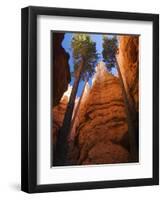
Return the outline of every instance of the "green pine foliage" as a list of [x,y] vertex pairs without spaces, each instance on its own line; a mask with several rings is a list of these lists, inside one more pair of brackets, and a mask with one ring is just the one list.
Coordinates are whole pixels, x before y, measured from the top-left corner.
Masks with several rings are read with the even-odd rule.
[[116,36],[111,37],[109,38],[105,36],[103,36],[103,49],[102,53],[103,57],[103,61],[104,61],[108,70],[111,71],[113,67],[114,68],[116,64],[116,59],[115,57],[118,50],[118,41]]
[[81,78],[84,80],[86,77],[87,76],[91,77],[94,73],[95,71],[95,67],[97,63],[98,57],[98,55],[96,51],[96,43],[92,41],[89,35],[87,34],[77,34],[79,33],[73,35],[73,36],[71,45],[73,50],[74,66],[74,74],[77,72],[79,65],[82,59],[83,59],[84,63],[84,66],[82,71]]

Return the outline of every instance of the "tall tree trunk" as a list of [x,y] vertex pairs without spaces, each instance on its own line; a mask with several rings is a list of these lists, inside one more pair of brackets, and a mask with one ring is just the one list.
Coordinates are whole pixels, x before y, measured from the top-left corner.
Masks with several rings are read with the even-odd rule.
[[67,165],[68,163],[67,159],[68,147],[68,141],[67,143],[68,136],[70,129],[72,115],[74,107],[76,95],[80,79],[81,75],[84,65],[84,60],[82,59],[78,69],[77,75],[76,75],[71,93],[69,100],[64,117],[63,123],[61,128],[60,129],[58,133],[56,145],[56,155],[54,155],[55,163],[55,165],[59,166],[63,165]]
[[119,77],[120,83],[122,88],[122,92],[125,104],[126,111],[127,117],[128,127],[129,139],[130,147],[131,161],[138,161],[138,151],[137,147],[136,132],[135,134],[136,130],[136,127],[134,126],[134,122],[132,110],[131,106],[128,99],[127,92],[126,92],[122,76],[119,65],[117,61],[117,58],[115,58],[116,62],[117,69]]
[[89,77],[88,75],[85,79],[84,85],[83,88],[82,93],[77,105],[74,113],[73,118],[71,122],[70,135],[72,131],[72,128],[73,130],[75,120],[78,113],[79,108],[83,97],[86,85],[89,79]]

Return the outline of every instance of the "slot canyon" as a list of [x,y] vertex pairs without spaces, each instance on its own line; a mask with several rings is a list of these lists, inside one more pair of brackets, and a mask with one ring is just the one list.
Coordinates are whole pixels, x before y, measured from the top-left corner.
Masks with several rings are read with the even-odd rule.
[[[76,115],[68,139],[68,158],[71,165],[109,164],[116,163],[126,163],[131,161],[128,125],[126,108],[121,83],[119,77],[108,72],[104,62],[100,61],[96,67],[96,71],[93,77],[91,86],[87,83],[85,87],[84,92],[79,107],[77,107],[80,98],[76,98],[74,111],[72,115]],[[54,49],[56,49],[54,61],[53,74],[54,83],[53,92],[52,125],[52,130],[53,156],[55,157],[56,140],[63,122],[64,116],[69,99],[72,88],[69,84],[71,79],[68,59],[69,61],[69,55],[64,49],[61,44],[65,35],[54,34],[56,38],[55,40]],[[132,121],[137,130],[136,135],[137,146],[138,144],[138,126],[139,104],[139,47],[138,49],[139,43],[138,37],[124,35],[122,36],[118,36],[119,44],[117,59],[121,73],[133,117]]]

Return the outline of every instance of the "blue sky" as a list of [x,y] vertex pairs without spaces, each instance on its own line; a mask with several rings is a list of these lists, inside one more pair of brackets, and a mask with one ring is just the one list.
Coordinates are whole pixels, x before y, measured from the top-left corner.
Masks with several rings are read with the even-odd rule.
[[[65,33],[64,39],[62,43],[63,48],[69,53],[70,57],[69,61],[70,69],[71,73],[74,69],[73,60],[71,44],[71,40],[73,35],[73,33]],[[102,53],[102,34],[89,34],[91,38],[95,43],[96,41],[96,48],[97,52],[99,55],[99,60],[97,61],[101,61],[103,60]],[[77,96],[80,97],[84,85],[84,81],[81,80],[78,87]],[[71,77],[71,80],[70,84],[73,85],[74,81],[74,79],[75,78]],[[89,79],[89,83],[91,86],[92,82],[92,78]],[[114,70],[111,72],[114,74],[117,72]],[[111,35],[110,36],[111,38]]]

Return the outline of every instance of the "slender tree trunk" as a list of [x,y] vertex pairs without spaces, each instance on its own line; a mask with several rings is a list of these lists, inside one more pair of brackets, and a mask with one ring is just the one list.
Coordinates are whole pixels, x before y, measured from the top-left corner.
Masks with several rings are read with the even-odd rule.
[[80,79],[81,75],[84,65],[84,60],[82,59],[78,69],[78,71],[75,79],[74,82],[70,97],[66,110],[64,117],[63,123],[61,128],[60,129],[58,133],[56,145],[56,155],[53,156],[57,156],[53,159],[55,159],[55,165],[61,166],[62,165],[67,165],[68,163],[67,158],[68,148],[68,144],[67,139],[68,141],[68,136],[70,129],[72,115],[74,107],[76,95]]
[[79,108],[83,97],[86,85],[89,79],[88,75],[85,79],[85,80],[83,88],[82,93],[76,108],[74,113],[73,118],[71,122],[70,135],[72,131],[72,128],[73,130],[75,120],[78,113]]
[[135,130],[136,132],[136,127],[135,127],[133,122],[134,122],[133,120],[132,109],[127,96],[127,92],[126,92],[122,76],[119,66],[118,61],[117,63],[117,58],[115,58],[116,60],[117,71],[118,71],[120,82],[122,88],[122,92],[124,99],[127,116],[128,128],[129,135],[130,151],[131,157],[131,161],[137,161],[138,159],[138,151],[137,146],[136,135]]

